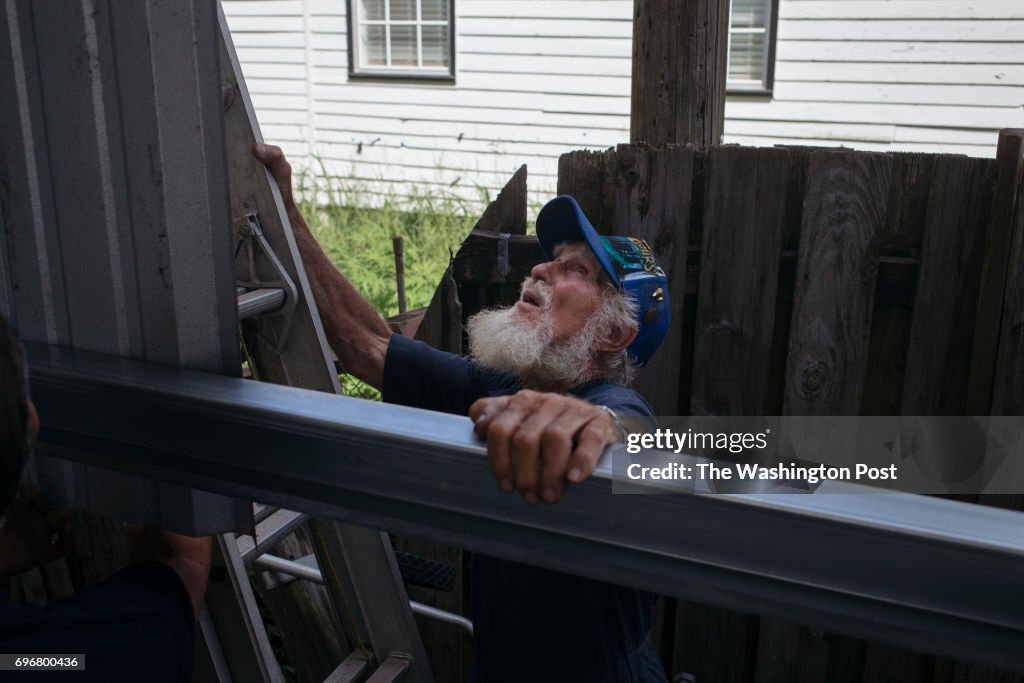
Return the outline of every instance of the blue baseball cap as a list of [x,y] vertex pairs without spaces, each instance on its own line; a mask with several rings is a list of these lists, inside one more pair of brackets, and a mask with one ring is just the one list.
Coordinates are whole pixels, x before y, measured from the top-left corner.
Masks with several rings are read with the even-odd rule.
[[670,321],[670,309],[667,277],[656,261],[654,254],[644,240],[630,237],[607,237],[599,235],[590,223],[574,198],[568,195],[562,195],[548,202],[538,214],[536,225],[539,243],[548,260],[554,258],[554,249],[562,243],[586,242],[614,286],[636,303],[638,334],[628,348],[632,360],[640,366],[645,366],[667,334]]

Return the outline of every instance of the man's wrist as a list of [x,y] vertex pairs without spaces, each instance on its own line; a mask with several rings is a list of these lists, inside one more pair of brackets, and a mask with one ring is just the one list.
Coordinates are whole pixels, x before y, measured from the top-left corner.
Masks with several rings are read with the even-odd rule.
[[629,431],[616,412],[607,406],[603,405],[598,406],[608,414],[612,422],[616,437],[614,442],[621,443],[625,443],[630,432]]

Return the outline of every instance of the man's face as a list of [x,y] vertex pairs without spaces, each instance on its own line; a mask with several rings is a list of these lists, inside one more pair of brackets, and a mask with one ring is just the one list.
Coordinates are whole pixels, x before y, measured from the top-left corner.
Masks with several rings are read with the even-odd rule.
[[485,366],[518,374],[524,386],[549,390],[566,390],[593,377],[593,362],[608,331],[608,324],[600,313],[604,303],[604,283],[599,279],[600,267],[585,245],[565,247],[558,252],[554,261],[536,266],[524,284],[519,301],[512,307],[481,312],[469,319],[467,329],[471,356]]
[[516,323],[532,329],[544,324],[550,327],[551,341],[556,344],[563,344],[574,338],[603,305],[603,271],[588,247],[584,244],[576,243],[566,245],[557,250],[555,259],[539,264],[532,269],[531,276],[525,283],[519,300],[514,307]]

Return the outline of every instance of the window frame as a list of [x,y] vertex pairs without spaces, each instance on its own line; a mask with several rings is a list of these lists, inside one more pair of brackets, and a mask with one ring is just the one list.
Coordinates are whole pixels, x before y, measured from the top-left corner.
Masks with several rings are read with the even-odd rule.
[[743,82],[742,86],[728,78],[728,61],[731,57],[732,33],[732,0],[729,2],[729,15],[726,74],[726,95],[740,95],[769,96],[773,95],[777,37],[777,29],[779,9],[779,0],[765,0],[768,7],[769,14],[765,29],[765,35],[766,49],[763,78],[759,85],[756,81]]
[[[455,83],[455,35],[455,0],[445,0],[448,4],[448,55],[449,61],[448,70],[400,67],[362,67],[359,63],[360,57],[358,51],[360,20],[358,15],[360,0],[346,0],[347,10],[347,36],[349,60],[348,76],[350,80],[426,82]],[[418,19],[412,26],[421,26],[422,19]],[[389,0],[385,0],[386,7]]]

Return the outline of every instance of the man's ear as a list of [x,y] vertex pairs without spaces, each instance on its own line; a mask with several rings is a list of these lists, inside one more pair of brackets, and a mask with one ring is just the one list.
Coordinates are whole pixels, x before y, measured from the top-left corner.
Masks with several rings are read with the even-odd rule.
[[618,327],[614,328],[596,344],[598,352],[618,352],[628,347],[636,337],[638,333],[638,327],[635,323],[627,328]]

